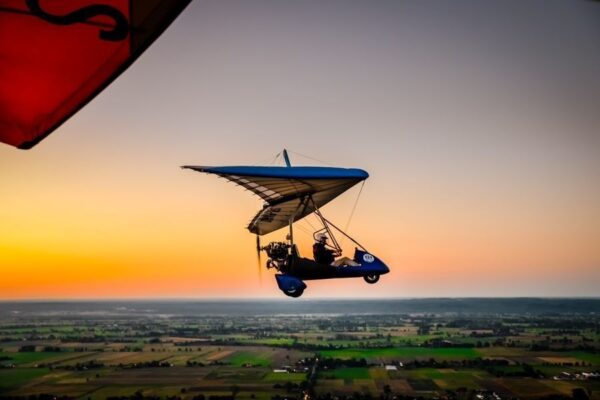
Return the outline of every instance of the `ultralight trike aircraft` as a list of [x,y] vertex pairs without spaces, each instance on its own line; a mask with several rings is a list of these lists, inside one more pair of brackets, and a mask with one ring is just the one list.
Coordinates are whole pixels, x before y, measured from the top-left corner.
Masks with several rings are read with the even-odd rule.
[[[378,258],[369,252],[355,240],[324,217],[319,209],[347,190],[368,178],[369,174],[365,170],[331,167],[301,166],[291,166],[287,151],[283,150],[283,157],[287,166],[223,166],[219,167],[197,166],[182,166],[185,168],[222,177],[243,187],[261,197],[265,202],[264,206],[253,218],[246,229],[257,235],[257,252],[264,251],[268,254],[267,268],[275,268],[278,272],[275,276],[279,287],[287,296],[298,297],[302,295],[307,286],[303,281],[308,280],[361,277],[369,284],[377,283],[380,276],[389,272],[388,267]],[[342,234],[356,245],[352,266],[346,265],[335,266],[327,264],[321,264],[312,259],[301,257],[294,242],[293,227],[294,223],[314,213],[324,226],[312,234],[314,238],[326,233],[332,242],[332,248],[337,254],[341,254],[341,248],[334,235],[334,230]],[[289,233],[285,242],[272,242],[261,248],[260,237],[285,227],[289,227]]]

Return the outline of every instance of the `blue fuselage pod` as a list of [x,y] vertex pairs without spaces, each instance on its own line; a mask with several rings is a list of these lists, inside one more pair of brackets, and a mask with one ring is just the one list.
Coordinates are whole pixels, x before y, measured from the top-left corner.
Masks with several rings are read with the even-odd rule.
[[354,260],[360,266],[334,266],[316,263],[314,260],[300,257],[294,258],[291,263],[291,268],[285,274],[285,276],[291,276],[303,280],[333,279],[338,278],[350,278],[380,275],[387,274],[390,270],[380,259],[373,255],[362,250],[356,249],[354,256]]
[[275,275],[279,288],[284,292],[288,292],[300,290],[301,291],[306,288],[306,284],[296,277],[289,275],[277,274]]

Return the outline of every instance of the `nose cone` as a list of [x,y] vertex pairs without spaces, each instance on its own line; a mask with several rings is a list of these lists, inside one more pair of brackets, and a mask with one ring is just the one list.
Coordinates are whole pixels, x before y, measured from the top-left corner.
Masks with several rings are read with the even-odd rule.
[[387,265],[382,262],[381,263],[380,267],[381,269],[381,274],[386,274],[390,272],[389,266],[388,268]]
[[355,252],[355,260],[361,264],[368,272],[377,274],[382,275],[390,272],[390,271],[386,264],[380,259],[372,254],[368,253],[357,248]]

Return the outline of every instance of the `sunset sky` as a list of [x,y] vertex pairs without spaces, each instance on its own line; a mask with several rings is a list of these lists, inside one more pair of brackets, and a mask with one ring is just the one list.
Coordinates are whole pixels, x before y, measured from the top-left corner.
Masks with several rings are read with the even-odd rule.
[[[374,286],[359,279],[309,282],[304,297],[554,296],[600,296],[600,6],[597,2],[550,0],[512,1],[234,0],[194,1],[134,65],[80,112],[32,150],[24,151],[0,144],[0,299],[199,297],[274,297],[287,300],[265,269],[259,282],[253,236],[244,228],[263,202],[225,180],[178,168],[182,165],[266,164],[284,147],[291,150],[292,164],[317,164],[300,153],[337,166],[364,168],[370,173],[348,231],[390,266],[391,272]],[[323,209],[328,218],[345,226],[358,191],[356,187]],[[300,252],[310,253],[309,224],[299,223]],[[268,235],[262,242],[284,239],[284,231]]]

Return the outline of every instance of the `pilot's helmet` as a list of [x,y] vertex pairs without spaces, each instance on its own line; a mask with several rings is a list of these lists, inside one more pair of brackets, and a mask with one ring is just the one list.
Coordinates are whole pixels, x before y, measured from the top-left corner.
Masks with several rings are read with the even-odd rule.
[[324,242],[328,240],[328,236],[324,233],[319,233],[316,237],[316,239],[320,242]]

